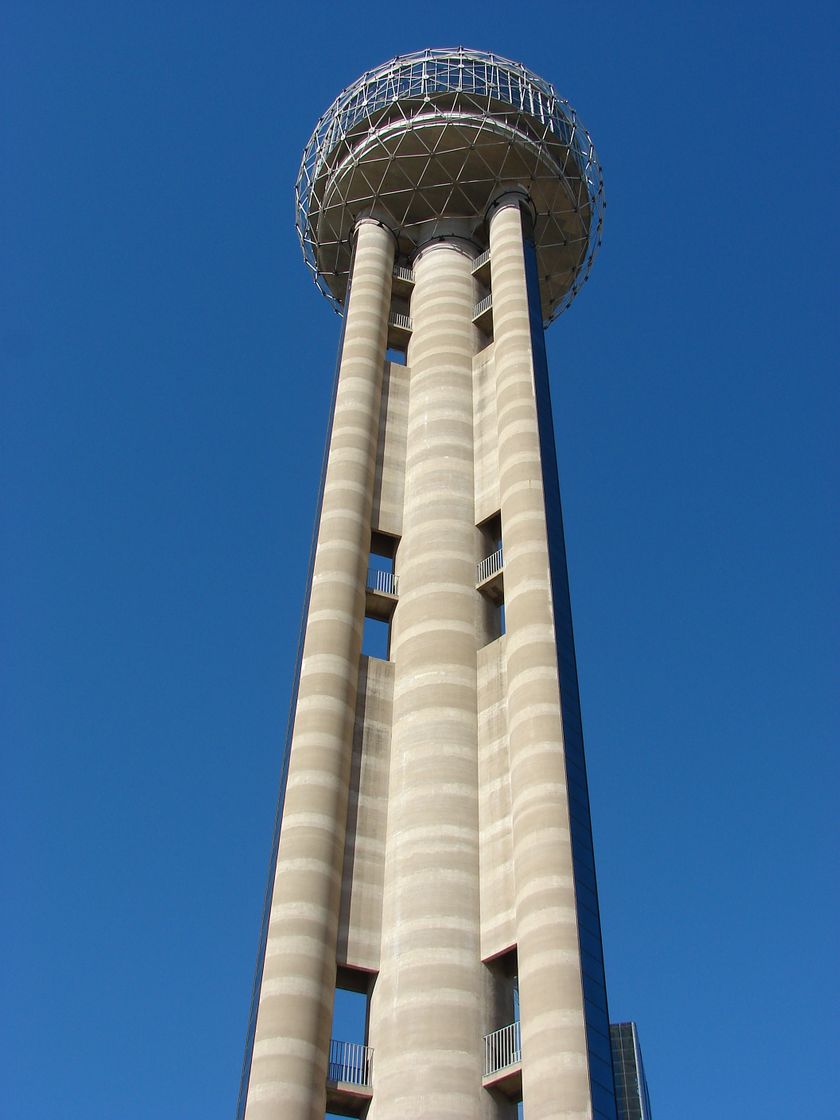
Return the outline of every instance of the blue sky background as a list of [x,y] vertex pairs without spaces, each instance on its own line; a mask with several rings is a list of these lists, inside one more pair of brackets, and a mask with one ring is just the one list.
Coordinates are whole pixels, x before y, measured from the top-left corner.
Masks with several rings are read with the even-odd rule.
[[0,1115],[9,1120],[207,1120],[231,1117],[238,1082],[282,744],[339,322],[307,277],[295,239],[291,193],[301,151],[320,112],[361,71],[399,52],[461,42],[520,58],[568,96],[592,131],[605,167],[608,205],[604,247],[586,291],[548,332],[612,1016],[638,1020],[657,1120],[774,1120],[836,1116],[836,703],[836,533],[829,514],[836,464],[836,113],[830,84],[835,3],[611,3],[524,8],[498,3],[315,5],[9,1],[2,17],[2,206],[3,623],[9,655],[2,688],[5,1038],[0,1046]]

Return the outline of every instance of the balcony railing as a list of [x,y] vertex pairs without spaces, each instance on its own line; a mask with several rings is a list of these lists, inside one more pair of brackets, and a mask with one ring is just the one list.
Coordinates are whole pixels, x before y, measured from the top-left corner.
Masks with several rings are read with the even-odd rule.
[[492,293],[491,293],[475,304],[473,316],[474,320],[479,318],[481,315],[492,307]]
[[394,277],[398,280],[413,284],[415,281],[414,273],[411,268],[403,266],[396,266],[393,271]]
[[490,249],[488,248],[479,255],[473,262],[472,271],[474,272],[479,270],[485,264],[490,260]]
[[520,1022],[516,1021],[484,1037],[485,1051],[484,1075],[487,1076],[498,1072],[509,1066],[521,1061],[521,1041]]
[[388,323],[394,327],[408,332],[412,331],[412,320],[408,315],[397,312],[392,312],[389,317]]
[[398,580],[394,573],[382,570],[374,569],[369,569],[367,577],[367,589],[370,591],[396,596],[397,594]]
[[330,1043],[328,1075],[328,1080],[334,1082],[369,1087],[371,1083],[371,1072],[373,1052],[372,1048],[358,1043],[345,1042],[333,1039]]
[[501,548],[478,563],[476,582],[480,584],[495,575],[503,569],[503,549]]

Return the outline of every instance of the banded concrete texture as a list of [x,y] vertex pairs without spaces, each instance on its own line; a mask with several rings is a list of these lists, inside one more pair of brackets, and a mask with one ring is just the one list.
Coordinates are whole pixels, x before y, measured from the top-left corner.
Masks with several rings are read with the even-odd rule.
[[381,921],[391,736],[394,665],[390,662],[363,655],[360,667],[345,843],[342,897],[337,948],[337,962],[339,966],[370,973],[378,972],[380,959]]
[[520,199],[511,195],[496,208],[490,223],[497,403],[499,480],[505,555],[507,709],[511,816],[523,1060],[523,1092],[528,1120],[589,1120],[591,1107],[557,661],[529,316]]
[[[410,313],[413,326],[406,365],[385,361],[395,241],[391,234],[372,219],[359,224],[319,531],[246,1112],[246,1120],[323,1120],[330,1028],[337,969],[348,987],[369,993],[367,1044],[372,1048],[372,1085],[359,1088],[362,1067],[349,1064],[330,1086],[331,1098],[371,1120],[515,1120],[519,1073],[527,1120],[593,1120],[564,751],[564,736],[520,196],[514,193],[499,200],[489,220],[493,343],[472,322],[479,291],[472,272],[475,247],[457,236],[437,236],[416,255]],[[394,607],[388,658],[362,654],[366,572],[372,532],[377,549],[394,558],[399,593],[377,617]],[[518,974],[521,1062],[484,1071],[484,1037],[514,1023]],[[495,552],[502,539],[504,570],[477,586],[477,563]]]
[[381,969],[371,1003],[370,1039],[375,1055],[375,1089],[368,1120],[479,1120],[482,1046],[482,969],[479,940],[477,737],[477,599],[474,574],[481,537],[474,523],[472,360],[477,344],[472,318],[475,295],[470,253],[456,239],[428,244],[415,259],[415,288],[412,300],[413,333],[408,353],[409,393],[403,533],[397,557],[400,596],[393,625],[394,703],[383,909]]
[[373,529],[398,539],[402,534],[402,520],[405,484],[405,463],[408,398],[408,370],[406,366],[393,362],[387,362],[384,373],[376,473],[373,500],[372,521]]
[[484,347],[474,360],[474,410],[475,414],[474,431],[475,459],[475,520],[478,525],[496,515],[500,509],[498,471],[496,401],[496,386],[493,344]]
[[[501,637],[478,651],[478,733],[481,919],[481,954],[483,960],[493,960],[516,946],[514,900],[513,850],[510,823],[511,816],[507,722],[505,637]],[[513,1018],[512,1014],[507,1018],[487,1020],[486,1033],[507,1025]]]
[[372,498],[395,242],[391,233],[373,220],[359,223],[323,497],[285,799],[246,1110],[247,1120],[324,1120],[327,1060],[336,970],[336,950],[352,744],[365,602],[365,582],[370,544]]

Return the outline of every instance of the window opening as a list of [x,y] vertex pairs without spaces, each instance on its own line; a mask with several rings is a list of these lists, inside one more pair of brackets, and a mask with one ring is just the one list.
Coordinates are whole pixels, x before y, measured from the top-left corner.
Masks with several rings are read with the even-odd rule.
[[478,526],[481,533],[481,556],[477,566],[477,587],[485,600],[485,625],[486,639],[488,644],[506,633],[506,625],[504,595],[504,555],[503,548],[501,514],[497,512]]
[[488,1032],[495,1031],[519,1021],[518,959],[516,948],[515,947],[485,962],[491,981],[490,1020],[488,1024]]
[[504,1113],[509,1120],[517,1115],[514,1102],[522,1099],[521,1068],[522,1053],[521,1042],[521,1026],[519,1018],[518,965],[516,946],[485,963],[489,975],[486,1033],[484,1037],[484,1077],[493,1079],[492,1085],[503,1092],[511,1102]]
[[390,657],[390,625],[397,602],[398,586],[394,571],[396,551],[399,539],[375,530],[372,533],[366,580],[366,613],[363,636],[362,651],[364,655],[386,660]]
[[344,1042],[366,1044],[367,1036],[368,999],[367,992],[360,992],[337,987],[335,994],[331,1037]]
[[473,312],[473,322],[479,333],[480,337],[479,350],[483,349],[492,342],[494,337],[493,316],[493,305],[492,292],[488,284],[478,281],[475,286],[475,292],[476,300]]
[[[337,971],[327,1079],[328,1083],[327,1107],[334,1108],[339,1101],[329,1091],[329,1083],[369,1086],[371,1069],[368,1042],[370,996],[375,974],[355,969],[339,967]],[[351,1115],[359,1115],[354,1110]]]
[[368,573],[382,573],[393,576],[395,559],[395,544],[392,538],[388,538],[383,535],[375,532],[372,536],[371,549],[368,562]]
[[502,548],[502,534],[501,513],[497,512],[479,525],[484,540],[486,553],[490,553]]
[[363,655],[388,661],[390,652],[390,621],[385,621],[365,615],[362,648]]

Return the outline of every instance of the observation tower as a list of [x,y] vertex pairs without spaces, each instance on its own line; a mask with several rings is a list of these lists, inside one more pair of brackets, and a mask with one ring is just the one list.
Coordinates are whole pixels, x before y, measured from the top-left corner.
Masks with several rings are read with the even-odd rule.
[[[601,172],[589,134],[554,88],[520,64],[490,53],[454,48],[403,55],[362,75],[321,117],[305,150],[296,188],[297,225],[305,259],[318,286],[343,318],[331,419],[238,1113],[244,1120],[320,1120],[329,1113],[379,1120],[513,1120],[521,1100],[527,1120],[616,1120],[609,1024],[544,331],[586,282],[600,239],[604,201]],[[332,1038],[332,1010],[337,987],[367,999],[363,1037]]]

